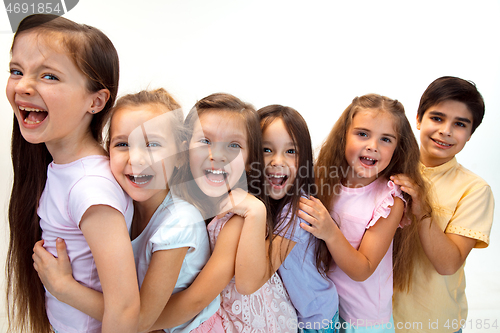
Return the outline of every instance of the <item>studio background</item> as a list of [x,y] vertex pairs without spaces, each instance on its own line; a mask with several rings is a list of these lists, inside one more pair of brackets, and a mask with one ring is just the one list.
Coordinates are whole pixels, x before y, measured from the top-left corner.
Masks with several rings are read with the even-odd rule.
[[[112,40],[120,56],[121,74],[119,94],[133,93],[142,89],[164,87],[178,99],[186,113],[196,101],[214,92],[225,92],[233,94],[258,108],[271,104],[283,104],[297,109],[307,121],[315,148],[320,145],[341,113],[350,103],[354,97],[373,92],[402,101],[418,140],[415,124],[416,111],[421,94],[432,81],[440,76],[451,75],[474,81],[485,99],[486,113],[483,122],[457,158],[460,163],[482,177],[491,185],[496,201],[500,202],[499,152],[500,96],[500,20],[500,1],[485,0],[477,1],[261,1],[199,0],[138,1],[124,0],[80,0],[77,6],[64,16],[72,20],[98,27]],[[467,260],[466,268],[469,315],[474,327],[477,320],[497,321],[499,329],[466,329],[467,332],[500,332],[500,258],[500,214],[497,209],[488,249],[473,249]],[[12,110],[3,91],[9,75],[10,48],[13,34],[4,8],[0,8],[0,84],[0,113],[4,120],[0,122],[0,259],[0,270],[4,267],[8,243],[7,210],[12,178],[10,139],[12,124]],[[4,297],[0,297],[0,332],[6,331]],[[3,274],[0,278],[3,292],[5,284]]]

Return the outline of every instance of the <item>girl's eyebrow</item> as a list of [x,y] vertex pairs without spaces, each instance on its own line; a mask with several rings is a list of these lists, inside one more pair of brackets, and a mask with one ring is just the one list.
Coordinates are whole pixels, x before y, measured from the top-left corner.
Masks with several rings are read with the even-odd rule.
[[[285,146],[297,146],[292,142],[287,142],[286,141]],[[268,141],[263,141],[262,144],[272,145],[273,143],[274,142]]]
[[18,67],[22,67],[20,64],[14,61],[13,63],[12,60],[9,64],[9,67],[13,67],[14,66]]
[[126,135],[117,135],[119,136],[115,136],[111,137],[110,143],[111,142],[119,140],[127,140],[128,138],[128,136]]
[[[371,130],[364,128],[357,127],[353,129],[358,130],[359,130],[371,133]],[[390,137],[396,139],[396,136],[392,134],[388,133],[383,133],[382,136],[385,136]]]

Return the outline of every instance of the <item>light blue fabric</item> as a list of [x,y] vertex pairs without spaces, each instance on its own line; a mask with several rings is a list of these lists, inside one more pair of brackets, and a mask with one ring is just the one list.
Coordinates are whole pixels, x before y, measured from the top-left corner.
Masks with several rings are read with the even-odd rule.
[[394,333],[395,329],[394,322],[391,314],[390,322],[380,325],[375,325],[366,327],[362,326],[356,326],[354,322],[352,325],[344,320],[340,317],[339,320],[339,332],[342,333]]
[[[315,242],[317,241],[315,237],[300,227],[300,223],[305,221],[296,217],[287,230],[278,231],[278,235],[296,242],[295,245],[278,270],[278,272],[289,295],[291,301],[297,312],[299,327],[307,327],[303,324],[328,323],[329,319],[334,317],[338,310],[338,294],[334,283],[326,276],[322,276],[318,271],[315,264]],[[292,212],[288,212],[289,207],[288,205],[283,208],[282,214],[288,214],[284,225],[288,224]]]
[[338,333],[340,325],[339,324],[339,317],[338,310],[335,315],[330,322],[328,326],[329,327],[325,327],[322,329],[314,330],[316,329],[306,329],[308,328],[301,329],[299,326],[299,333]]

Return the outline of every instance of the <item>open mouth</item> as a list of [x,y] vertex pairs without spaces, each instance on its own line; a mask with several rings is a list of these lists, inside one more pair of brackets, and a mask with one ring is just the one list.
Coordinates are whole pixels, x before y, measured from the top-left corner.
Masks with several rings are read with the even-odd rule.
[[444,148],[447,148],[452,146],[452,144],[450,144],[440,141],[434,139],[430,139],[438,145]]
[[137,185],[143,185],[147,184],[152,180],[153,176],[154,175],[127,175],[127,176],[131,182]]
[[267,178],[270,184],[274,187],[280,188],[284,186],[286,183],[288,179],[288,176],[283,174],[269,174],[268,173]]
[[211,182],[218,184],[222,184],[228,176],[227,172],[221,169],[207,169],[203,171],[207,179]]
[[19,110],[25,124],[33,125],[41,123],[48,116],[48,112],[44,110],[40,109],[19,106]]
[[361,158],[360,156],[360,161],[363,165],[370,166],[374,166],[377,162],[378,160],[371,158],[362,156]]

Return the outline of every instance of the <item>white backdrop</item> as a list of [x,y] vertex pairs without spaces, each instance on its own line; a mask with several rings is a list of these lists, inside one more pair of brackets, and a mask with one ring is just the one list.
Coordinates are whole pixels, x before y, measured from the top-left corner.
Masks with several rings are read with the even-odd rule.
[[[64,17],[98,27],[110,37],[119,52],[121,64],[120,95],[146,88],[164,87],[176,97],[187,111],[197,100],[215,92],[231,93],[259,108],[269,104],[282,104],[296,108],[307,120],[315,147],[321,143],[340,114],[355,96],[373,92],[399,99],[405,106],[409,120],[414,123],[419,98],[429,83],[442,75],[451,75],[474,81],[485,99],[486,113],[483,123],[458,157],[459,162],[484,178],[492,187],[495,197],[500,201],[500,178],[497,174],[500,156],[497,146],[500,120],[500,38],[500,1],[485,0],[477,1],[286,1],[174,0],[142,1],[120,0],[80,0],[79,4]],[[497,210],[489,248],[471,251],[466,268],[470,320],[497,319],[500,327],[500,297],[499,266],[500,244],[499,215]],[[5,184],[0,190],[0,232],[7,240],[6,214],[12,174],[9,152],[12,112],[4,93],[0,93],[0,107],[4,120],[0,124],[0,184]],[[12,40],[7,13],[0,7],[0,63],[5,70],[0,73],[0,82],[6,82],[8,75],[9,50]],[[7,242],[0,238],[0,263],[4,263]]]

